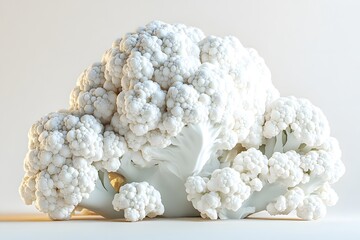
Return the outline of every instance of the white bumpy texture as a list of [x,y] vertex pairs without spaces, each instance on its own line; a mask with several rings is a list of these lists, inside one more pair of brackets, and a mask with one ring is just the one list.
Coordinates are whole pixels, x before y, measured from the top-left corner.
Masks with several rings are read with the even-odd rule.
[[[126,219],[132,221],[163,214],[167,216],[193,216],[200,213],[202,217],[211,219],[242,218],[265,209],[271,214],[287,214],[294,210],[302,219],[317,219],[325,215],[327,206],[335,205],[338,197],[330,185],[340,179],[345,169],[341,160],[341,153],[337,140],[330,136],[330,129],[326,118],[320,109],[314,106],[307,100],[294,97],[281,97],[271,81],[271,74],[264,61],[254,49],[244,47],[236,37],[205,36],[201,30],[181,24],[170,24],[154,21],[116,40],[99,61],[84,70],[71,94],[69,110],[49,114],[33,125],[29,133],[29,150],[25,159],[25,175],[20,188],[20,193],[26,205],[34,203],[37,208],[54,219],[68,219],[76,207],[87,199],[86,206],[93,206],[95,212],[106,212],[108,216],[118,216],[105,208],[113,205],[115,211],[123,210]],[[95,194],[100,173],[117,172],[126,177],[126,185],[122,186],[119,193],[103,199],[104,206],[95,206],[101,191]],[[112,205],[107,199],[113,199]]]
[[102,151],[102,126],[92,115],[85,115],[80,118],[76,116],[65,113],[52,113],[43,118],[32,126],[29,132],[29,150],[24,162],[24,166],[26,173],[20,188],[21,195],[26,203],[30,204],[34,202],[37,208],[41,211],[49,214],[52,219],[68,219],[75,207],[80,203],[83,198],[88,198],[90,194],[94,189],[97,178],[97,170],[92,163],[101,159]]
[[116,194],[112,203],[116,211],[124,210],[124,216],[127,221],[136,221],[144,219],[147,216],[151,218],[155,217],[164,213],[164,207],[161,201],[161,196],[159,192],[152,186],[145,182],[135,183],[137,182],[133,182],[125,185],[121,187],[119,193]]

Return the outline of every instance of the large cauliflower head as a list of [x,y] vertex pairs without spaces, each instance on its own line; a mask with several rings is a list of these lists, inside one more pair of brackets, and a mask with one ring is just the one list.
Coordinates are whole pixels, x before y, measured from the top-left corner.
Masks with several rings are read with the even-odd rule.
[[[271,214],[287,214],[295,209],[299,217],[306,219],[318,219],[326,213],[326,207],[336,204],[337,196],[330,186],[344,174],[345,169],[340,159],[341,152],[336,139],[330,137],[330,129],[326,118],[322,111],[307,100],[293,97],[281,97],[271,81],[271,74],[264,61],[254,49],[244,47],[237,38],[230,36],[225,37],[205,36],[201,30],[180,24],[170,24],[154,21],[115,41],[103,56],[101,61],[93,64],[82,72],[70,97],[70,109],[49,114],[33,125],[29,134],[29,151],[25,159],[25,175],[20,188],[20,194],[27,204],[34,203],[40,211],[48,213],[52,219],[67,219],[78,205],[90,206],[104,216],[119,217],[112,210],[123,211],[127,220],[134,221],[158,215],[171,216],[194,216],[194,208],[200,212],[201,216],[213,219],[242,218],[259,211],[266,210]],[[110,194],[105,203],[114,197],[113,189],[106,189],[102,176],[104,172],[116,172],[124,177],[126,183],[112,201],[114,209],[108,210],[91,202],[98,186]]]
[[262,142],[262,126],[264,119],[263,115],[268,104],[278,97],[278,91],[272,86],[270,72],[262,59],[254,49],[244,48],[237,38],[231,36],[222,38],[213,36],[206,37],[201,30],[180,24],[171,25],[158,21],[153,21],[133,33],[129,33],[114,42],[111,48],[104,55],[101,62],[92,65],[82,73],[71,95],[70,104],[72,110],[84,114],[92,114],[105,125],[119,134],[124,136],[130,150],[137,151],[141,150],[148,146],[164,148],[170,144],[170,138],[177,135],[183,127],[189,124],[207,121],[214,125],[223,126],[220,134],[226,143],[223,148],[231,149],[239,142],[246,146],[259,146]]

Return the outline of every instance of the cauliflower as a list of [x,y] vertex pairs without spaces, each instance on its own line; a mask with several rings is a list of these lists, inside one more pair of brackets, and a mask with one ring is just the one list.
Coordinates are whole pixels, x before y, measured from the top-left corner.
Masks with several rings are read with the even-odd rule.
[[[99,61],[86,68],[79,77],[70,97],[69,110],[49,114],[33,125],[29,134],[29,150],[24,160],[25,175],[20,187],[20,193],[26,205],[34,203],[39,210],[48,213],[52,219],[68,219],[76,207],[85,208],[109,218],[118,218],[124,215],[127,220],[134,221],[141,220],[146,216],[187,217],[200,215],[211,219],[244,218],[250,214],[266,209],[273,214],[285,214],[296,209],[300,218],[313,219],[324,215],[323,207],[335,204],[337,196],[330,186],[344,174],[345,169],[341,160],[341,153],[337,140],[331,137],[327,120],[322,111],[307,100],[293,97],[280,97],[271,80],[271,74],[264,61],[254,49],[244,47],[236,37],[205,36],[201,30],[181,24],[169,24],[158,21],[154,21],[116,40]],[[117,194],[109,182],[108,173],[119,175],[125,184]]]
[[119,193],[115,194],[114,198],[112,202],[115,210],[118,211],[125,208],[124,212],[125,218],[128,221],[136,221],[141,220],[147,216],[151,218],[164,213],[164,207],[161,201],[161,197],[159,192],[146,182],[138,183],[134,182],[132,183],[128,183],[121,187]]

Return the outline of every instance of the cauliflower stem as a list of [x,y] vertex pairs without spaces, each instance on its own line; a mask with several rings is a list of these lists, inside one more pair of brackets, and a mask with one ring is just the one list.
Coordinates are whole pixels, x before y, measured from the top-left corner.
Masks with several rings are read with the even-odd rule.
[[94,212],[106,218],[113,219],[124,218],[124,211],[115,211],[112,205],[113,198],[116,193],[110,182],[106,172],[99,172],[99,178],[96,183],[94,191],[90,194],[89,198],[84,198],[78,206],[85,208]]
[[201,123],[197,124],[192,124],[183,128],[179,134],[171,139],[171,145],[163,149],[156,149],[150,148],[145,154],[151,158],[151,160],[158,163],[150,167],[140,167],[135,165],[131,160],[131,155],[125,154],[121,160],[122,164],[117,172],[124,176],[128,182],[135,182],[146,181],[152,185],[161,192],[165,192],[169,193],[162,197],[162,201],[165,206],[165,211],[164,216],[171,217],[196,216],[198,212],[192,208],[191,203],[186,200],[186,195],[184,182],[188,176],[202,172],[207,171],[211,172],[218,167],[219,163],[213,154],[219,149],[220,142],[218,138],[219,134],[219,128],[213,127],[206,123]]

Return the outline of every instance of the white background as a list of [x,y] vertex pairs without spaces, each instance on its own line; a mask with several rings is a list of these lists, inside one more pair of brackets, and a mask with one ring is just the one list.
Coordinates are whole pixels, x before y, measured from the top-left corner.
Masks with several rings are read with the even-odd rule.
[[274,83],[283,95],[293,95],[309,98],[313,103],[322,108],[329,120],[332,128],[332,134],[339,139],[343,152],[343,160],[347,168],[346,176],[334,186],[341,197],[338,205],[329,209],[329,217],[340,217],[359,214],[359,205],[360,161],[359,157],[360,119],[359,103],[360,37],[359,29],[360,19],[360,1],[279,1],[214,1],[210,0],[198,1],[92,1],[84,0],[72,1],[68,0],[58,1],[34,0],[30,1],[8,0],[0,0],[0,161],[1,165],[0,182],[0,213],[27,212],[36,212],[35,208],[22,204],[17,190],[23,174],[22,162],[27,150],[27,132],[33,122],[49,112],[67,107],[70,92],[82,70],[95,61],[99,61],[103,52],[110,47],[113,40],[154,19],[175,23],[179,22],[198,27],[206,33],[220,36],[233,35],[239,38],[243,45],[256,48],[264,58],[272,73]]

